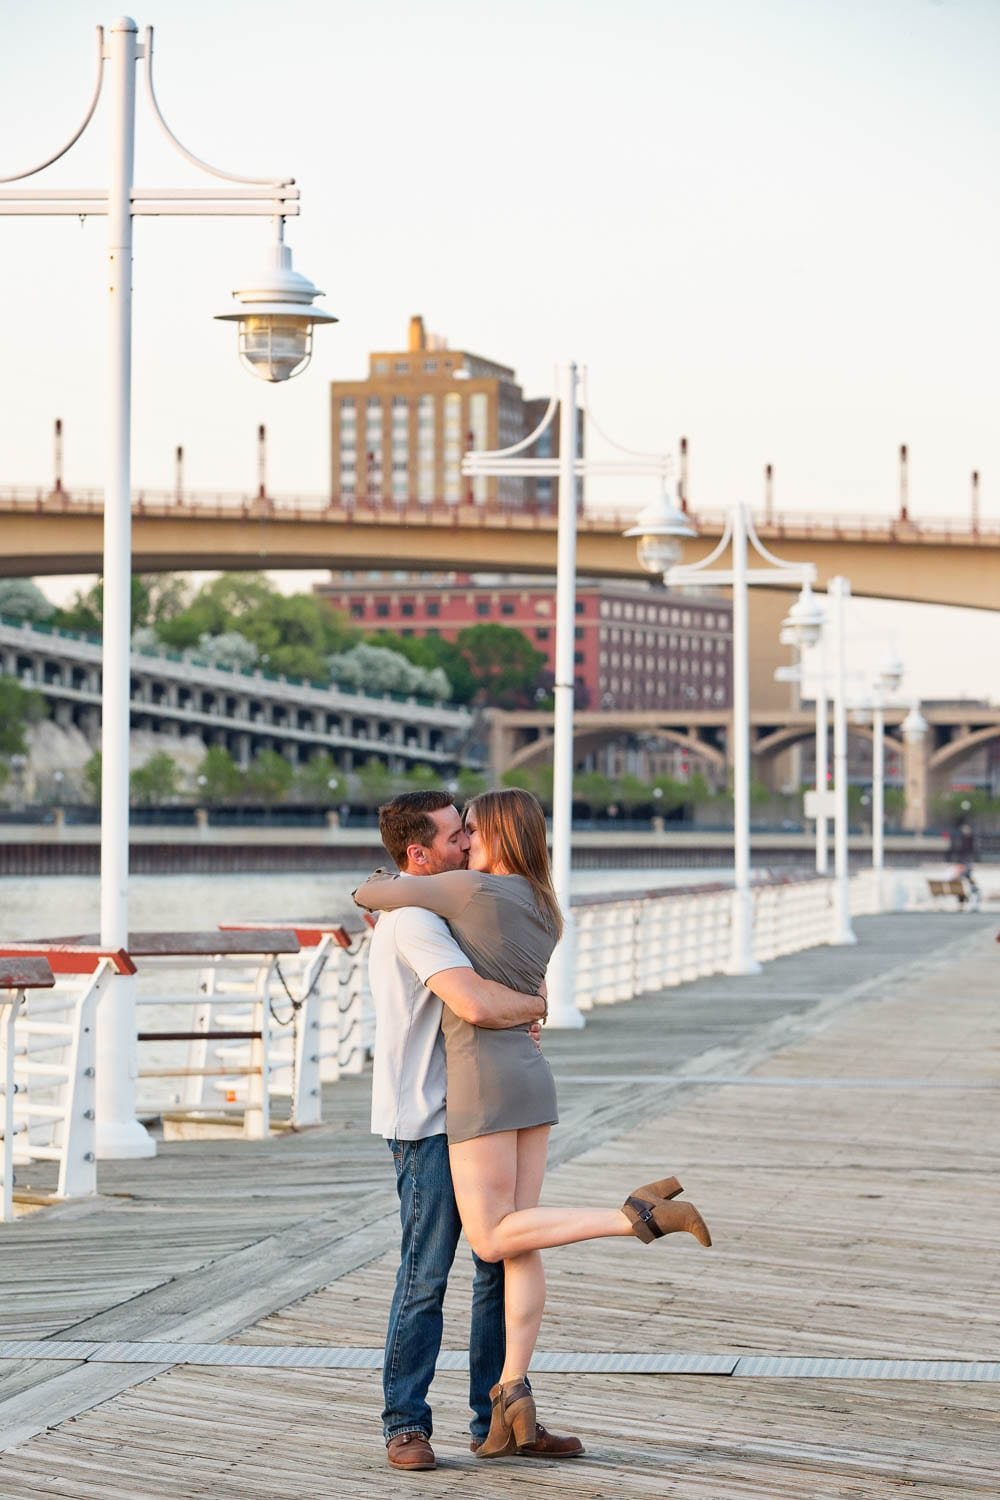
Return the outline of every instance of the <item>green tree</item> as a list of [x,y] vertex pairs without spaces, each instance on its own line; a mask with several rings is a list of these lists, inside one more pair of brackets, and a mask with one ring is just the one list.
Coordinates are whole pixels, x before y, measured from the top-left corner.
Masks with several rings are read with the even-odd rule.
[[521,631],[493,623],[486,623],[464,628],[457,637],[457,644],[477,684],[476,698],[494,707],[509,708],[533,706],[535,691],[546,663],[544,654],[536,650]]
[[615,799],[615,784],[610,778],[598,772],[579,773],[574,777],[573,788],[574,796],[587,805],[593,813],[603,812]]
[[666,775],[661,775],[654,778],[652,785],[654,793],[658,790],[661,795],[654,797],[657,813],[666,814],[675,809],[684,806],[689,800],[688,788],[686,784]]
[[550,810],[552,805],[554,774],[552,765],[521,767],[503,773],[501,780],[504,786],[517,787],[532,792],[546,810]]
[[385,762],[370,756],[356,773],[358,785],[358,799],[363,807],[376,807],[390,799],[395,789],[395,781]]
[[180,770],[170,755],[164,752],[157,752],[146,761],[144,765],[135,769],[130,776],[130,787],[132,800],[142,806],[156,806],[164,804],[177,794],[180,780]]
[[101,751],[96,751],[89,759],[83,768],[82,775],[84,794],[89,802],[100,807],[102,790],[102,758]]
[[471,800],[486,790],[488,784],[485,776],[464,766],[458,771],[456,779],[458,797],[463,804]]
[[[103,623],[104,580],[100,579],[86,591],[77,591],[68,605],[55,611],[51,622],[60,628],[72,630],[88,634],[101,634]],[[154,586],[152,580],[136,575],[131,576],[131,620],[133,629],[139,629],[151,623],[152,611],[151,602]]]
[[0,614],[17,619],[33,621],[46,621],[55,613],[55,607],[32,580],[19,578],[0,579]]
[[268,804],[284,801],[292,785],[295,773],[293,764],[278,752],[271,749],[265,749],[260,751],[248,768],[245,778],[246,789],[251,795]]
[[626,773],[617,779],[615,785],[615,800],[626,814],[639,806],[648,803],[652,800],[650,785],[635,775]]
[[404,656],[416,665],[432,670],[439,668],[444,671],[451,688],[451,701],[458,704],[470,703],[477,691],[479,684],[464,654],[457,644],[435,635],[405,637],[388,631],[374,632],[366,638],[369,644],[392,650]]
[[243,784],[243,773],[226,750],[218,745],[208,749],[196,773],[199,799],[208,805],[219,805],[233,800],[239,795]]
[[0,678],[0,757],[26,753],[27,748],[26,731],[29,726],[46,717],[48,708],[39,693],[24,687],[13,678]]
[[433,768],[422,764],[418,764],[411,767],[406,773],[404,779],[407,791],[423,791],[440,789],[442,784],[440,773]]
[[300,794],[307,801],[325,806],[334,805],[344,800],[346,777],[337,767],[331,755],[324,751],[313,755],[306,765],[300,767],[296,776],[296,784]]
[[196,647],[203,637],[237,632],[253,643],[270,672],[327,682],[329,678],[325,657],[353,643],[358,635],[326,601],[311,594],[284,595],[262,574],[226,574],[207,582],[184,609],[156,625],[162,640],[178,649]]

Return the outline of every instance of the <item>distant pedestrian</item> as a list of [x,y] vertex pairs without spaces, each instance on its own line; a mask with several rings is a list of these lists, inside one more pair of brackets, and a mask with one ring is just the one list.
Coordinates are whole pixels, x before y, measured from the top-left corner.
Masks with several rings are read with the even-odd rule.
[[962,906],[969,902],[970,909],[978,909],[981,904],[981,891],[973,876],[973,863],[978,859],[978,850],[974,832],[968,820],[962,820],[950,834],[948,856],[958,867],[958,875],[965,888],[965,893],[959,899]]

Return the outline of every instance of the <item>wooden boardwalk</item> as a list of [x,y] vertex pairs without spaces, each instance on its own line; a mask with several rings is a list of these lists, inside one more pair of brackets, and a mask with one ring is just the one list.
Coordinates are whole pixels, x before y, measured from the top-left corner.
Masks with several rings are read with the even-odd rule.
[[[998,1381],[615,1373],[539,1373],[534,1384],[543,1421],[583,1436],[588,1455],[565,1465],[473,1459],[466,1446],[466,1376],[442,1369],[433,1386],[439,1471],[402,1477],[386,1469],[379,1436],[379,1371],[178,1363],[178,1351],[140,1351],[141,1363],[116,1363],[109,1341],[224,1344],[244,1362],[239,1346],[266,1346],[285,1357],[315,1346],[376,1350],[382,1341],[395,1261],[394,1195],[386,1147],[367,1133],[368,1081],[348,1079],[329,1090],[322,1129],[265,1143],[174,1143],[153,1162],[102,1165],[100,1201],[32,1215],[0,1229],[0,1340],[46,1339],[93,1345],[93,1359],[0,1358],[0,1495],[132,1500],[415,1495],[679,1496],[711,1500],[831,1500],[835,1497],[996,1497]],[[662,1170],[677,1170],[708,1219],[717,1243],[709,1253],[678,1236],[653,1248],[618,1240],[547,1253],[550,1299],[539,1348],[547,1354],[769,1355],[843,1359],[1000,1361],[996,1306],[1000,1251],[997,980],[1000,964],[993,919],[932,914],[863,920],[857,949],[820,949],[778,961],[756,980],[712,979],[593,1014],[586,1030],[545,1039],[560,1082],[563,1123],[555,1132],[545,1201],[607,1203]],[[460,1254],[447,1307],[445,1349],[467,1346],[469,1265]]]

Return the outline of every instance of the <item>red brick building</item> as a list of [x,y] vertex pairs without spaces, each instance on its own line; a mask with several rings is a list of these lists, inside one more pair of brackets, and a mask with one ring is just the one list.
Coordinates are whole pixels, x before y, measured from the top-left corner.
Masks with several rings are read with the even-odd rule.
[[[576,604],[575,670],[579,707],[632,710],[727,708],[731,703],[732,609],[728,598],[667,592],[651,584],[599,580],[578,582]],[[450,641],[471,624],[496,623],[521,630],[553,671],[555,660],[555,582],[521,578],[494,580],[456,575],[439,578],[382,579],[370,575],[358,578],[340,577],[316,590],[357,626],[407,635],[437,634]]]

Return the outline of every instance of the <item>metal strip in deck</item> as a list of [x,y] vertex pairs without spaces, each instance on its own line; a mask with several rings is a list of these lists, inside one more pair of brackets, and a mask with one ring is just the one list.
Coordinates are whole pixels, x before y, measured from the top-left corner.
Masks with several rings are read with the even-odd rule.
[[[781,1378],[944,1381],[1000,1381],[1000,1362],[911,1359],[862,1359],[769,1355],[746,1356],[687,1353],[666,1354],[619,1352],[552,1351],[537,1353],[532,1366],[539,1373],[691,1374]],[[383,1361],[382,1348],[196,1343],[157,1341],[78,1342],[49,1340],[15,1341],[0,1342],[0,1359],[72,1360],[88,1363],[161,1363],[247,1368],[380,1369]],[[468,1368],[467,1351],[442,1351],[437,1364],[440,1370],[462,1371]]]

